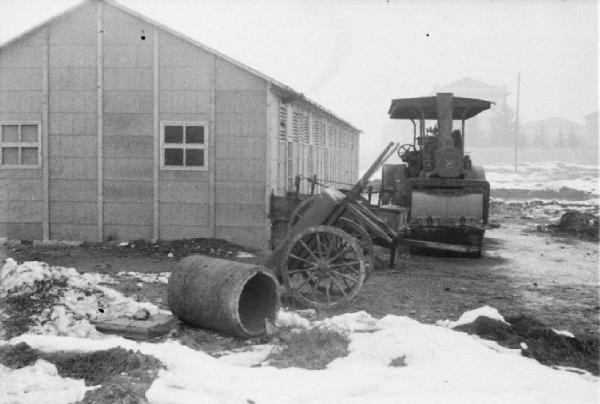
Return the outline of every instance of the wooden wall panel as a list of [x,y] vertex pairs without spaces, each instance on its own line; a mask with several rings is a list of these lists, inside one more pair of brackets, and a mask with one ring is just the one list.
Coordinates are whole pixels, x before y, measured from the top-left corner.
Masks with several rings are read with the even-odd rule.
[[109,238],[117,240],[134,240],[138,239],[149,240],[152,238],[152,225],[139,225],[129,224],[123,225],[106,223],[104,227],[105,238]]
[[77,201],[84,202],[95,202],[97,195],[97,185],[95,180],[52,179],[51,183],[50,192],[50,199],[51,203],[54,201],[69,201],[73,202]]
[[153,161],[149,155],[148,158],[133,158],[125,159],[127,158],[120,159],[116,158],[110,159],[105,159],[104,176],[105,180],[118,180],[122,179],[139,180],[152,180],[152,173]]
[[208,204],[192,203],[170,203],[162,202],[159,207],[160,226],[170,226],[174,225],[181,226],[204,226],[208,225]]
[[4,212],[4,216],[0,222],[21,223],[41,223],[42,219],[42,201],[12,200],[4,200],[0,202],[0,212]]
[[104,202],[104,220],[105,224],[122,225],[145,225],[152,226],[152,220],[153,216],[152,211],[152,203],[149,201],[142,203],[126,203],[121,201],[119,202]]
[[96,162],[94,159],[86,158],[80,158],[62,157],[62,158],[54,160],[50,166],[50,179],[81,180],[89,180],[96,179],[97,171],[96,166]]
[[49,133],[53,138],[50,140],[54,140],[54,135],[83,135],[96,137],[97,124],[96,123],[96,114],[89,112],[82,113],[64,112],[54,112],[49,115]]
[[24,66],[20,68],[0,68],[0,92],[15,90],[13,91],[42,91],[42,81],[41,79],[42,73],[42,68],[32,68]]
[[51,229],[53,224],[80,224],[95,225],[97,221],[97,207],[95,202],[79,202],[81,201],[74,202],[70,201],[66,202],[62,201],[53,201],[50,211],[50,217]]
[[55,240],[95,240],[97,235],[97,224],[74,224],[52,223],[50,227],[50,239]]
[[58,160],[64,157],[70,157],[93,158],[95,157],[97,152],[96,147],[96,138],[92,136],[68,135],[63,135],[59,136],[54,136],[49,146],[50,160]]
[[131,114],[117,112],[113,113],[104,113],[104,133],[106,138],[113,136],[147,136],[152,137],[152,113],[141,113]]
[[0,179],[0,201],[42,201],[42,183],[41,179],[23,179],[19,180],[15,179]]
[[200,182],[196,181],[165,181],[161,184],[159,198],[159,203],[175,203],[179,202],[184,203],[196,203],[200,205],[208,204],[210,190],[207,183],[204,181]]
[[41,223],[32,223],[20,222],[16,223],[6,222],[0,222],[0,237],[5,237],[10,239],[27,240],[41,240],[43,232]]
[[106,202],[138,202],[142,203],[151,200],[153,195],[153,184],[151,180],[143,181],[137,180],[133,181],[129,180],[110,180],[104,180],[103,200]]

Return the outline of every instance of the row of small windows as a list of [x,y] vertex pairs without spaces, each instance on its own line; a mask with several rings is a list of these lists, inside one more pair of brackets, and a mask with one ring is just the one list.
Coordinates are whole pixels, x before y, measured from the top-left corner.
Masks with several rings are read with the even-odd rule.
[[293,111],[291,130],[288,130],[288,110],[287,106],[281,106],[279,114],[279,137],[280,141],[286,141],[303,144],[309,144],[338,149],[346,149],[355,150],[357,146],[355,137],[348,132],[319,118],[313,119],[312,134],[310,131],[310,117],[308,113],[300,111]]
[[[207,126],[205,122],[163,122],[161,126],[161,144],[160,167],[165,170],[207,170]],[[39,122],[10,122],[8,123],[0,123],[0,168],[41,168],[41,126]]]

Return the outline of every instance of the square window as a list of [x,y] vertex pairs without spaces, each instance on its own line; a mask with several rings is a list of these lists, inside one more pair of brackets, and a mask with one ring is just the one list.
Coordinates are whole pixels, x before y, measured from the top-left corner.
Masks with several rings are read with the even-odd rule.
[[22,148],[21,151],[21,164],[24,165],[38,165],[38,149],[36,148]]
[[200,167],[204,166],[204,150],[202,149],[187,149],[185,152],[185,160],[186,166],[191,166]]
[[164,131],[164,142],[167,143],[183,143],[183,126],[172,126],[168,125],[170,126],[165,126]]
[[38,142],[38,125],[22,125],[21,128],[21,141],[24,142]]
[[204,127],[202,126],[187,126],[186,129],[186,144],[204,144]]
[[184,166],[183,155],[183,149],[178,149],[168,148],[164,150],[164,166]]
[[161,146],[162,159],[161,166],[163,169],[196,170],[203,170],[207,168],[207,150],[206,152],[207,132],[206,123],[202,122],[188,121],[190,122],[166,122],[162,123]]
[[14,142],[19,142],[18,129],[18,125],[2,125],[2,141],[3,143]]
[[2,148],[2,164],[5,165],[18,165],[19,163],[18,148],[16,147],[6,147]]
[[0,141],[1,167],[10,167],[37,168],[40,164],[40,151],[41,145],[39,133],[40,123],[27,123],[0,123]]

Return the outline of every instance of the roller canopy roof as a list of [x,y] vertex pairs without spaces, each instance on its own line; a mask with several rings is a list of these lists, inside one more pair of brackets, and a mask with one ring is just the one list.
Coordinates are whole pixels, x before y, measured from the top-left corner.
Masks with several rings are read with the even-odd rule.
[[[437,104],[436,95],[431,97],[409,98],[397,99],[393,100],[389,110],[390,119],[413,119],[417,120],[424,117],[427,120],[433,120],[437,119]],[[453,119],[456,120],[468,119],[475,116],[481,112],[490,108],[492,102],[473,98],[453,97]]]

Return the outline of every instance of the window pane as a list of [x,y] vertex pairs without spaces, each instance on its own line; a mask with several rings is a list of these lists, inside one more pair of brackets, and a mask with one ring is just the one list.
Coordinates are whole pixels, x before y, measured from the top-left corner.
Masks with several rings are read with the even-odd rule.
[[202,126],[187,126],[186,129],[186,143],[197,143],[204,144],[204,127]]
[[38,140],[38,126],[36,125],[22,125],[21,128],[21,141],[24,142],[37,142]]
[[21,151],[21,164],[26,165],[38,165],[38,149],[36,148],[22,148]]
[[165,158],[164,162],[165,166],[183,166],[183,149],[165,149]]
[[2,125],[2,142],[19,142],[18,133],[18,125]]
[[19,164],[18,157],[18,148],[2,148],[2,164],[5,165],[17,165]]
[[200,167],[204,166],[204,150],[202,149],[190,149],[186,150],[186,166],[200,166]]
[[183,127],[181,126],[165,126],[165,138],[164,142],[167,143],[183,143]]

